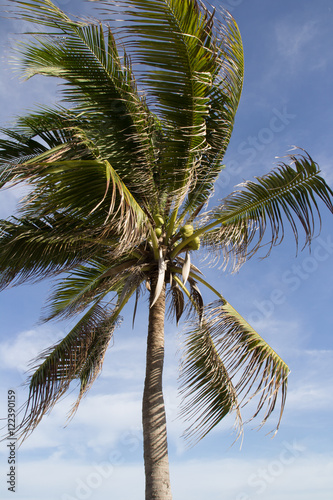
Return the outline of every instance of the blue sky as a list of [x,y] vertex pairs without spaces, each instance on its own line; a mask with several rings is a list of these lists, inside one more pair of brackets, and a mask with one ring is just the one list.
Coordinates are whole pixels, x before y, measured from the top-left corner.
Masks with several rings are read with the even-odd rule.
[[[313,242],[311,254],[306,250],[295,256],[295,244],[289,233],[265,261],[257,256],[244,265],[237,274],[230,275],[204,267],[203,272],[233,305],[289,364],[291,370],[286,408],[280,430],[273,440],[267,434],[274,426],[274,418],[261,431],[253,430],[254,424],[246,426],[242,450],[237,443],[233,448],[232,420],[227,419],[196,447],[188,450],[180,436],[186,426],[177,416],[177,376],[182,325],[166,324],[165,396],[167,409],[173,500],[262,500],[277,500],[283,498],[297,500],[330,500],[333,490],[332,423],[333,348],[332,344],[333,262],[333,232],[331,215],[323,208],[323,226],[320,236]],[[236,184],[267,172],[274,166],[277,157],[283,157],[294,144],[306,149],[320,166],[327,182],[333,187],[332,142],[333,110],[333,6],[331,0],[266,0],[229,0],[213,3],[230,9],[240,27],[245,51],[245,82],[233,136],[225,160],[226,168],[216,185],[216,200],[228,194]],[[144,498],[141,425],[141,399],[144,374],[147,303],[142,301],[135,328],[131,329],[131,309],[125,310],[123,326],[116,331],[113,345],[107,354],[102,373],[69,425],[64,428],[67,413],[76,394],[70,393],[53,411],[18,451],[18,476],[16,500],[44,499],[57,500],[92,499],[140,500]],[[38,325],[38,317],[51,285],[50,282],[3,291],[0,296],[0,398],[1,416],[5,416],[8,390],[15,389],[19,406],[25,401],[26,391],[22,386],[29,361],[42,350],[62,337],[70,326],[64,323]],[[0,40],[1,46],[0,125],[8,124],[13,116],[41,102],[49,103],[55,100],[56,86],[45,78],[21,83],[7,62],[12,42],[10,34],[25,29],[22,23],[1,19]],[[3,499],[12,498],[4,479],[8,471],[8,448],[0,443],[0,494]],[[0,217],[7,217],[13,210],[22,192],[0,192]],[[80,0],[58,0],[57,5],[71,12],[87,13],[92,5]]]

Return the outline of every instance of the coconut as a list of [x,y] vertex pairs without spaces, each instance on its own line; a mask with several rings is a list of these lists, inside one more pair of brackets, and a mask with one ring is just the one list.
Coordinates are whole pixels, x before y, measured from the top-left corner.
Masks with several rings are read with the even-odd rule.
[[180,229],[181,233],[184,238],[188,238],[188,237],[192,236],[194,229],[192,225],[188,224],[186,224]]
[[164,223],[164,221],[163,217],[159,214],[155,214],[153,218],[154,218],[155,223],[157,227],[161,227]]
[[191,240],[188,245],[189,249],[194,250],[198,250],[200,247],[200,239],[198,236]]

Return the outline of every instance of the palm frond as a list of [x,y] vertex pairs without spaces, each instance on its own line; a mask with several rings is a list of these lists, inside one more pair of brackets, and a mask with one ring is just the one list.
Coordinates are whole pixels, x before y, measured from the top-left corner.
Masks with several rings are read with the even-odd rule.
[[199,325],[203,324],[202,323],[203,314],[204,310],[204,303],[202,295],[196,281],[193,278],[189,277],[189,281],[191,289],[191,296],[193,300],[194,304],[194,306],[191,300],[190,302],[189,302],[191,310],[195,312],[198,316],[199,320]]
[[153,298],[152,299],[150,307],[152,308],[157,301],[161,293],[165,286],[164,283],[165,282],[166,264],[162,251],[161,247],[159,251],[158,269],[157,280]]
[[29,181],[35,188],[27,197],[24,209],[25,214],[52,214],[56,206],[58,211],[76,214],[76,217],[83,219],[89,217],[92,224],[103,225],[107,222],[111,222],[113,229],[119,233],[126,228],[127,238],[137,234],[146,218],[145,214],[133,195],[108,161],[88,160],[54,161],[44,163],[37,158],[22,165],[22,169],[29,168]]
[[134,181],[130,188],[155,197],[153,172],[155,153],[152,137],[154,126],[154,118],[137,89],[130,61],[126,54],[120,56],[111,30],[99,22],[76,21],[70,18],[48,0],[33,0],[26,2],[11,0],[18,8],[18,16],[30,22],[34,22],[52,29],[51,33],[46,30],[43,34],[39,31],[34,34],[32,43],[21,44],[17,49],[22,55],[21,65],[27,79],[37,74],[59,78],[65,81],[62,94],[89,122],[89,127],[86,131],[103,159],[108,160],[113,164],[124,181],[133,181],[133,177],[140,178],[140,183]]
[[11,176],[13,163],[16,165],[21,162],[25,162],[35,156],[39,155],[47,150],[46,146],[37,141],[32,139],[31,135],[23,134],[11,129],[0,128],[0,132],[8,138],[6,139],[0,138],[0,159],[1,163],[0,172],[0,182],[2,187],[8,182],[12,180],[12,176]]
[[[234,192],[224,199],[218,207],[208,212],[203,226],[199,229],[198,233],[203,233],[204,243],[213,251],[222,251],[225,266],[231,257],[234,269],[240,266],[245,260],[253,255],[265,244],[269,246],[267,256],[273,246],[279,244],[283,240],[284,234],[285,220],[289,223],[297,245],[299,241],[299,225],[303,228],[305,235],[304,246],[309,245],[315,234],[316,220],[322,221],[318,204],[319,200],[325,204],[332,213],[333,211],[332,197],[333,192],[320,175],[318,166],[309,155],[291,156],[292,165],[281,163],[278,168],[263,177],[257,178],[257,182],[249,181],[239,187],[243,188]],[[267,237],[267,231],[271,231]]]
[[12,283],[17,285],[27,281],[35,281],[71,269],[83,262],[94,253],[100,251],[101,247],[87,228],[82,226],[82,222],[74,217],[69,217],[63,214],[56,214],[52,217],[38,218],[25,218],[0,221],[0,287],[3,288]]
[[44,415],[50,411],[67,390],[73,381],[80,380],[81,384],[79,396],[71,412],[75,412],[80,401],[100,372],[106,350],[112,337],[117,322],[118,310],[109,311],[97,304],[93,306],[67,335],[64,339],[54,346],[44,351],[36,361],[43,361],[36,368],[29,380],[29,393],[23,417],[17,429],[18,435],[24,440],[36,427]]
[[184,300],[184,295],[182,291],[175,282],[168,292],[168,297],[170,301],[169,309],[168,314],[170,320],[176,317],[177,326],[183,314],[184,310],[185,301]]
[[201,325],[193,325],[187,335],[184,358],[180,380],[183,397],[181,414],[193,421],[185,434],[191,441],[201,439],[229,413],[236,411],[235,425],[240,435],[242,428],[240,408],[257,395],[260,395],[257,408],[252,418],[256,417],[266,404],[267,406],[261,426],[264,424],[275,408],[279,395],[281,391],[281,407],[278,428],[285,403],[287,383],[288,367],[274,351],[235,310],[229,303],[219,301],[209,305],[205,309]]
[[230,140],[233,129],[235,117],[242,91],[244,72],[244,57],[241,36],[236,22],[228,12],[222,10],[221,15],[223,22],[216,15],[213,29],[218,66],[213,78],[209,95],[210,109],[206,119],[206,138],[209,147],[201,158],[200,166],[197,170],[196,181],[193,186],[183,209],[184,214],[194,211],[209,199],[212,194],[217,177],[223,168],[222,161]]
[[191,262],[190,255],[189,251],[187,251],[182,269],[182,276],[184,285],[185,285],[189,276],[191,267]]
[[48,304],[42,319],[47,322],[53,319],[68,318],[74,316],[83,311],[89,306],[90,302],[98,302],[110,291],[111,285],[105,286],[101,277],[107,268],[105,264],[94,259],[88,262],[87,264],[76,267],[69,275],[57,283],[48,299]]
[[129,276],[139,283],[140,281],[142,266],[137,266],[137,259],[116,259],[112,264],[110,258],[106,260],[104,256],[102,260],[92,259],[86,264],[78,267],[56,285],[48,300],[48,304],[42,321],[48,321],[52,319],[67,318],[74,316],[84,310],[93,302],[99,302],[107,295],[112,293],[116,296],[120,297],[126,280]]
[[[40,149],[40,153],[66,142],[73,140],[73,132],[74,124],[77,126],[79,122],[78,113],[73,110],[67,109],[59,105],[57,105],[52,108],[48,106],[37,106],[36,110],[25,115],[17,117],[12,128],[1,128],[1,133],[10,137],[16,141],[16,147],[29,141],[34,144],[37,139],[43,141],[43,143],[36,142]],[[7,153],[7,149],[3,149],[0,153]],[[8,156],[4,158],[0,155],[1,160],[6,160]]]
[[84,133],[84,128],[88,126],[87,121],[74,110],[69,110],[59,105],[53,108],[41,106],[36,111],[17,118],[13,127],[9,128],[1,128],[0,132],[10,139],[0,139],[0,162],[2,163],[0,173],[0,182],[2,187],[8,182],[29,180],[29,169],[23,170],[18,166],[37,157],[41,160],[69,160],[85,158],[94,158],[95,147],[87,138]]
[[[162,130],[159,143],[161,168],[160,177],[160,185],[172,190],[174,196],[179,190],[180,200],[188,187],[196,184],[197,176],[201,176],[201,158],[209,154],[210,149],[214,148],[213,157],[217,154],[216,148],[224,127],[224,135],[230,136],[236,105],[230,101],[239,99],[241,83],[236,81],[236,72],[242,78],[242,63],[240,38],[235,24],[229,18],[225,25],[214,23],[216,14],[195,0],[166,0],[150,1],[136,0],[123,2],[121,37],[136,63],[143,65],[145,69],[140,81],[146,89],[148,102],[162,119]],[[105,18],[111,22],[117,15],[114,2],[100,2],[105,4]]]
[[142,236],[141,231],[147,218],[140,205],[113,167],[107,160],[85,159],[70,159],[60,161],[64,156],[70,158],[74,156],[87,155],[87,149],[83,154],[82,146],[76,147],[73,141],[67,144],[61,143],[38,154],[30,149],[31,157],[22,157],[22,149],[20,143],[15,151],[16,157],[11,159],[10,163],[6,164],[0,176],[0,181],[3,185],[7,183],[14,184],[25,182],[33,187],[20,209],[24,217],[35,218],[38,214],[42,217],[52,216],[55,206],[58,212],[70,213],[75,217],[80,219],[89,218],[89,225],[102,227],[108,221],[108,228],[119,235],[123,235],[123,243],[127,245],[137,238]]

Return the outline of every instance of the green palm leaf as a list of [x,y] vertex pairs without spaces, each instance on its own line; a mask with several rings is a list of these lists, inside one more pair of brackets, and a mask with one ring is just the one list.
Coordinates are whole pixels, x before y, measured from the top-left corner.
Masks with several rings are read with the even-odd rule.
[[54,217],[36,218],[25,218],[0,221],[0,288],[6,287],[11,283],[19,284],[31,280],[36,281],[72,268],[86,260],[92,253],[96,253],[100,248],[93,239],[92,233],[83,226],[80,220],[61,214],[54,214]]
[[215,31],[214,36],[217,41],[216,50],[219,64],[213,80],[209,95],[210,111],[206,118],[207,143],[209,147],[201,159],[200,166],[197,170],[196,182],[193,186],[183,209],[183,213],[192,212],[203,203],[207,202],[214,188],[214,183],[223,167],[221,163],[229,143],[234,125],[234,121],[242,91],[244,72],[244,57],[241,37],[236,22],[226,11],[223,23],[215,19]]
[[109,283],[105,284],[101,278],[107,267],[96,259],[90,261],[86,264],[75,268],[69,275],[57,283],[52,292],[48,300],[48,306],[43,318],[44,322],[52,319],[61,317],[68,318],[76,315],[88,307],[91,302],[96,303],[100,302],[110,290],[112,288]]
[[[211,184],[212,174],[208,174],[207,166],[213,157],[216,164],[215,177],[220,169],[219,162],[229,140],[242,86],[243,68],[242,46],[237,26],[228,15],[225,23],[214,23],[216,14],[210,12],[201,4],[196,1],[170,0],[160,0],[152,2],[138,0],[122,3],[130,9],[122,13],[125,19],[123,29],[128,38],[125,42],[135,61],[147,68],[140,81],[146,88],[148,99],[156,109],[162,120],[163,133],[160,142],[160,161],[163,166],[160,178],[160,183],[174,192],[188,185],[196,186],[198,178],[207,185]],[[112,2],[104,2],[107,6],[105,17],[110,20],[109,10],[116,17],[116,10],[112,10]],[[207,193],[201,185],[199,191],[205,197]],[[200,203],[199,194],[195,193],[195,203]]]
[[109,258],[107,262],[104,257],[102,260],[92,259],[88,264],[78,267],[71,273],[57,284],[50,296],[49,301],[49,305],[43,321],[48,321],[51,319],[63,317],[71,317],[81,312],[92,302],[99,302],[107,295],[111,293],[120,298],[125,286],[126,280],[130,275],[136,283],[138,287],[142,279],[142,266],[137,266],[137,259],[129,259],[125,257],[116,259],[112,266]]
[[[76,22],[72,20],[48,0],[43,0],[36,2],[23,2],[11,1],[25,11],[24,19],[53,28],[51,36],[48,32],[35,34],[33,43],[26,43],[18,48],[23,57],[21,63],[27,79],[37,74],[61,78],[66,82],[63,91],[65,99],[75,105],[75,109],[84,115],[85,119],[89,121],[87,132],[102,158],[111,161],[123,179],[132,181],[131,187],[137,190],[139,186],[141,192],[155,197],[153,171],[155,156],[151,132],[154,122],[154,118],[137,89],[127,54],[120,58],[111,29],[106,29],[106,33],[100,23]],[[136,172],[141,182],[133,182]]]
[[13,140],[5,139],[0,139],[0,154],[1,162],[5,162],[1,165],[0,178],[1,187],[11,180],[11,175],[12,169],[8,168],[10,164],[15,163],[24,162],[30,159],[34,156],[37,156],[46,151],[47,148],[39,142],[31,138],[31,135],[25,135],[16,131],[8,129],[0,128],[0,132]]
[[127,237],[135,236],[145,220],[146,216],[130,191],[112,166],[108,161],[89,160],[53,161],[49,163],[39,162],[39,157],[25,163],[22,168],[30,167],[29,178],[29,183],[35,185],[33,192],[27,196],[26,207],[23,212],[28,215],[39,214],[43,216],[54,213],[54,206],[59,212],[72,213],[81,219],[90,218],[92,224],[101,226],[109,221],[114,231],[120,232],[124,225],[127,227]]
[[242,431],[242,422],[240,408],[255,396],[260,395],[257,408],[252,418],[256,417],[266,404],[267,406],[261,426],[263,425],[274,409],[281,391],[281,405],[279,425],[285,403],[287,383],[288,367],[269,345],[253,329],[237,312],[229,303],[218,301],[205,308],[201,325],[194,325],[186,335],[184,359],[180,379],[183,398],[181,414],[193,422],[185,433],[186,437],[193,441],[201,439],[229,413],[236,412],[235,426],[239,435]]
[[[172,252],[173,257],[186,246],[186,244],[197,236],[203,236],[204,242],[211,252],[221,252],[224,259],[224,266],[231,258],[233,268],[239,267],[245,260],[253,255],[265,244],[269,245],[268,255],[273,245],[278,245],[284,237],[285,218],[291,227],[297,245],[299,237],[298,221],[305,232],[305,245],[310,244],[314,236],[316,217],[321,220],[317,199],[321,201],[333,212],[332,196],[333,192],[321,176],[318,166],[309,156],[302,155],[296,156],[290,155],[294,167],[282,162],[276,170],[260,178],[256,178],[258,182],[248,181],[241,185],[242,189],[234,192],[224,199],[219,206],[208,212],[201,222],[201,227],[194,232],[192,236],[178,245]],[[270,235],[265,234],[270,230]]]
[[83,131],[79,127],[82,123],[82,118],[79,122],[75,113],[60,107],[55,109],[44,108],[37,112],[17,119],[14,129],[1,129],[2,133],[13,140],[4,139],[0,140],[0,160],[2,164],[0,170],[0,186],[17,184],[21,182],[29,182],[33,177],[34,170],[32,166],[35,162],[40,163],[44,161],[49,163],[61,160],[69,160],[86,158],[95,159],[93,154],[95,150],[89,142]]

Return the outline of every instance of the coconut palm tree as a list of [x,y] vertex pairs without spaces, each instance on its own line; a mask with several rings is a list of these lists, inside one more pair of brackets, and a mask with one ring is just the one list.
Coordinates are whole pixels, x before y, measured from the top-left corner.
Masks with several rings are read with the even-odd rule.
[[[149,314],[146,373],[143,398],[143,422],[146,499],[171,499],[168,461],[166,423],[162,387],[165,306],[167,301],[178,324],[185,310],[189,316],[179,386],[183,397],[181,412],[190,422],[185,434],[192,443],[203,437],[229,413],[234,412],[238,435],[242,430],[241,406],[256,395],[259,400],[253,416],[263,412],[263,424],[279,403],[278,427],[285,401],[289,367],[190,261],[195,252],[217,256],[225,269],[236,270],[265,244],[270,249],[282,241],[285,224],[290,225],[297,242],[300,228],[304,230],[306,246],[310,244],[319,215],[318,200],[332,210],[331,191],[319,174],[318,165],[304,152],[292,156],[268,174],[245,183],[212,208],[207,208],[232,131],[243,82],[243,51],[237,24],[227,12],[220,15],[196,0],[112,0],[99,2],[101,21],[76,19],[64,13],[49,0],[10,0],[13,5],[12,15],[31,23],[30,34],[17,48],[24,77],[42,75],[62,80],[62,102],[52,108],[45,106],[17,119],[15,126],[1,130],[5,137],[0,144],[1,186],[23,184],[30,188],[16,215],[0,222],[0,287],[57,277],[57,282],[44,313],[43,320],[78,317],[77,325],[58,343],[42,353],[29,380],[29,393],[19,430],[23,439],[33,431],[75,380],[79,382],[79,392],[73,414],[101,370],[106,351],[125,306],[132,297],[134,313],[142,296],[149,294]],[[216,300],[205,305],[199,287],[207,287]],[[122,24],[115,23],[120,5]]]

